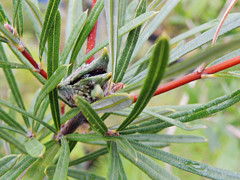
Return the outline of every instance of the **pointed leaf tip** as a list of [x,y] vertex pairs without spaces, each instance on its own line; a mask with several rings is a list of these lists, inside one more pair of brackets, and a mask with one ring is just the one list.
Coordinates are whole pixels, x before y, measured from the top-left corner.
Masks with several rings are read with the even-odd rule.
[[151,99],[155,92],[158,86],[161,81],[168,63],[170,46],[169,41],[166,34],[164,34],[160,37],[159,37],[157,41],[154,49],[153,54],[150,60],[150,65],[147,76],[142,87],[140,94],[138,98],[134,107],[129,115],[123,122],[119,127],[118,130],[119,131],[123,129],[133,121],[143,110]]

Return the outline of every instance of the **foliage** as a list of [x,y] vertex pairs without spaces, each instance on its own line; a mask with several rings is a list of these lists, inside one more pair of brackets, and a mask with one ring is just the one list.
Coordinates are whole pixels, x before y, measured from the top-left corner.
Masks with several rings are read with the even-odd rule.
[[[82,179],[128,179],[130,175],[126,172],[125,159],[134,165],[152,179],[179,179],[178,174],[174,174],[163,168],[161,162],[167,163],[181,170],[212,179],[240,179],[240,173],[222,169],[161,150],[160,148],[172,145],[172,143],[202,143],[206,141],[205,137],[192,135],[189,131],[205,128],[205,125],[197,125],[193,121],[211,116],[232,106],[240,101],[240,90],[234,87],[235,90],[219,97],[214,97],[211,101],[201,104],[193,104],[174,106],[147,106],[153,99],[154,95],[160,94],[158,86],[162,82],[179,82],[171,80],[179,77],[198,67],[201,63],[209,63],[208,68],[198,68],[195,72],[183,77],[186,79],[191,76],[197,77],[182,84],[195,80],[210,77],[222,77],[239,78],[239,70],[230,71],[211,75],[204,72],[217,72],[224,69],[212,70],[220,64],[227,68],[239,64],[239,57],[233,59],[239,52],[238,46],[240,38],[235,38],[236,34],[231,34],[232,30],[240,26],[240,13],[230,14],[220,32],[220,43],[211,47],[209,43],[213,38],[219,19],[215,19],[199,26],[193,28],[171,39],[164,33],[158,38],[145,54],[141,53],[150,37],[177,6],[177,11],[182,11],[182,7],[178,5],[181,0],[173,0],[163,1],[155,0],[148,4],[146,0],[132,1],[129,5],[127,0],[116,1],[110,0],[98,0],[92,10],[84,11],[76,10],[73,6],[82,7],[82,1],[69,0],[69,21],[66,28],[67,32],[71,32],[60,54],[60,41],[64,31],[61,28],[60,0],[50,0],[44,15],[39,7],[38,1],[32,0],[13,0],[13,18],[9,18],[0,2],[0,67],[3,71],[10,90],[9,99],[0,98],[0,120],[4,123],[0,125],[0,137],[4,143],[10,145],[10,154],[6,149],[0,160],[0,179],[15,179],[19,178],[28,179],[42,179],[46,176],[50,179],[65,179],[69,178]],[[17,82],[19,78],[13,73],[14,69],[21,69],[23,73],[30,72],[42,86],[31,99],[31,107],[27,109],[21,87]],[[106,39],[96,45],[90,52],[83,56],[84,44],[100,16],[104,8],[106,13],[106,27],[108,35]],[[39,43],[39,66],[31,53],[33,49],[24,45],[24,17],[23,8],[25,8]],[[103,164],[108,171],[104,177],[82,170],[79,166],[87,161],[92,161],[106,154],[110,162]],[[94,146],[93,151],[83,156],[74,157],[73,153],[80,142]],[[186,135],[170,135],[164,134],[164,130],[171,126],[177,126]],[[79,126],[87,122],[90,127],[85,134],[74,133]],[[96,58],[90,65],[83,64],[91,57],[103,49],[102,57]],[[123,117],[123,121],[114,126],[104,120],[113,121],[115,116]],[[141,90],[139,95],[132,95],[132,90]],[[64,113],[64,104],[68,105],[71,109]],[[11,60],[12,55],[21,62],[16,63]],[[45,62],[47,71],[47,78],[42,66]],[[189,93],[200,93],[197,88]],[[106,46],[111,54],[107,54]],[[231,41],[224,41],[230,37]],[[198,48],[198,53],[193,53]],[[231,62],[231,66],[225,66]]]

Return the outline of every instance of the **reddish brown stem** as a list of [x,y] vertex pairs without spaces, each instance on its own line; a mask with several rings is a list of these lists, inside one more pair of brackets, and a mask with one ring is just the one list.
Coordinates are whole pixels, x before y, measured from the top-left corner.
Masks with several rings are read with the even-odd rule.
[[22,53],[34,67],[36,70],[39,70],[39,72],[46,80],[47,78],[47,74],[42,68],[41,69],[37,63],[25,48],[22,52]]
[[[97,25],[98,21],[97,20],[93,28],[88,37],[87,42],[87,46],[86,53],[87,53],[92,50],[95,46],[96,41]],[[86,64],[90,64],[94,59],[94,56],[90,57],[86,62]],[[92,3],[92,8],[93,8],[97,0],[93,0]]]
[[[163,85],[159,86],[155,92],[154,96],[158,95],[176,88],[186,84],[193,81],[207,77],[206,75],[210,75],[229,68],[236,65],[240,64],[240,56],[237,56],[237,57],[230,59],[226,61],[212,66],[201,71],[197,71],[183,77],[179,79],[175,80]],[[134,102],[136,102],[139,96],[139,94],[131,96],[134,98]]]
[[64,115],[65,113],[65,103],[62,101],[60,101],[61,115]]

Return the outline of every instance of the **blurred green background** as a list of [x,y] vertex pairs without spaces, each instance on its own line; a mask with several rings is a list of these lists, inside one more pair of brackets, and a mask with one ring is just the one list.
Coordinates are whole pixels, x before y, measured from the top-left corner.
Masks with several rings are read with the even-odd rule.
[[[240,108],[238,104],[230,108],[211,117],[196,121],[197,124],[203,124],[207,126],[207,129],[187,132],[177,128],[168,129],[160,133],[177,134],[187,134],[202,135],[208,139],[206,143],[184,144],[173,144],[169,147],[163,149],[183,157],[208,164],[218,167],[240,172]],[[172,37],[182,33],[189,29],[221,16],[226,8],[226,0],[182,0],[172,13],[167,18],[159,29],[155,32],[156,36],[164,30]],[[166,93],[153,98],[149,106],[158,105],[175,105],[193,103],[205,103],[215,98],[231,92],[239,88],[239,79],[218,78],[202,80]],[[41,85],[27,70],[13,70],[17,78],[19,87],[27,109],[29,109],[34,95]],[[29,49],[35,59],[38,59],[38,42],[33,30],[32,25],[25,14],[23,41]],[[100,175],[105,176],[107,171],[107,156],[103,156],[95,161],[78,165],[77,168],[81,168],[86,169]],[[129,179],[145,180],[149,178],[130,163],[124,160],[124,163]],[[175,168],[162,163],[166,167],[175,174],[182,179],[189,180],[207,179]],[[98,147],[91,145],[87,145],[79,143],[72,153],[72,158],[75,159]],[[11,99],[11,95],[2,70],[0,70],[0,97],[4,99]],[[62,23],[61,48],[64,44],[64,26],[66,22],[67,8],[67,1],[62,1],[61,9]],[[12,2],[9,0],[0,0],[10,20],[13,14],[12,9]],[[0,157],[6,154],[9,146],[0,140]],[[5,49],[9,58],[13,63],[18,61],[5,45]],[[107,122],[110,124],[116,124],[116,121],[120,121],[123,119],[110,116]],[[231,12],[240,12],[239,1]],[[84,8],[88,8],[92,1],[84,1]],[[229,35],[239,33],[239,28],[230,33]],[[43,12],[46,6],[43,2],[41,5]],[[151,45],[150,41],[145,45],[146,49]],[[100,24],[100,27],[104,27],[104,24]],[[140,57],[144,54],[139,54],[138,57]],[[17,119],[19,114],[15,114]]]

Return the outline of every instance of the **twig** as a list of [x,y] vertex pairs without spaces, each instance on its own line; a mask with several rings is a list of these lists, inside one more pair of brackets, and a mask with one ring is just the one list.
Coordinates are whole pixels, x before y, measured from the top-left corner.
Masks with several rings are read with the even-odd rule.
[[20,52],[28,59],[28,60],[34,67],[37,71],[38,70],[41,75],[46,79],[47,79],[47,74],[44,69],[40,68],[42,67],[37,64],[39,63],[37,63],[26,49],[25,47],[23,51]]
[[223,16],[218,26],[213,39],[212,44],[213,46],[215,44],[218,37],[218,35],[222,26],[224,22],[231,10],[234,6],[236,4],[237,0],[232,0],[226,11]]
[[[97,20],[93,28],[88,37],[87,41],[87,45],[86,54],[90,51],[95,47],[96,40],[97,26],[98,22]],[[90,64],[94,59],[94,56],[90,57],[86,62],[86,64]],[[93,8],[97,0],[93,0],[92,4],[92,8]]]
[[24,46],[22,41],[20,39],[22,38],[18,39],[17,40],[18,33],[17,35],[17,31],[16,29],[12,27],[13,26],[7,23],[6,24],[5,22],[4,27],[16,37],[16,41],[13,41],[12,39],[12,44],[10,45],[14,45],[18,51],[20,51],[23,55],[34,67],[36,72],[40,73],[46,80],[47,78],[47,74],[41,67],[41,63],[40,66],[38,64],[33,58]]
[[[208,77],[212,77],[211,75],[223,70],[227,69],[233,66],[240,64],[240,56],[237,56],[237,57],[230,59],[226,61],[212,66],[201,71],[197,71],[187,75],[181,78],[170,82],[161,86],[159,86],[154,95],[155,96],[171,90],[186,84],[188,83],[199,79],[203,79]],[[136,102],[139,96],[139,94],[131,96],[134,98],[134,102]]]

